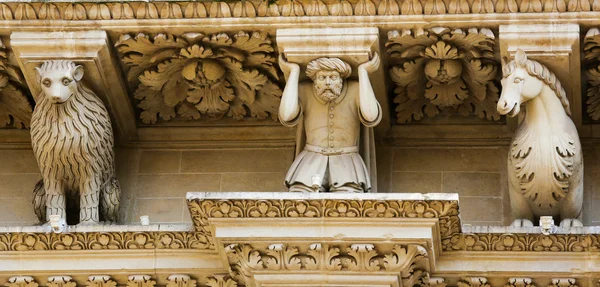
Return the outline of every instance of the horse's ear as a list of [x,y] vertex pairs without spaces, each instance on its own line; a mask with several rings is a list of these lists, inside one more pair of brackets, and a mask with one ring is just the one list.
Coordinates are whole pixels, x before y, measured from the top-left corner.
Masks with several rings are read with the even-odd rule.
[[74,70],[73,73],[73,77],[76,81],[80,81],[82,78],[84,74],[84,71],[83,66],[79,65],[77,65]]
[[38,83],[41,83],[42,79],[42,74],[41,76],[42,72],[41,69],[39,67],[35,67],[36,73],[36,78]]
[[519,66],[525,66],[527,61],[527,57],[526,53],[522,50],[521,49],[517,49],[515,56],[515,60]]

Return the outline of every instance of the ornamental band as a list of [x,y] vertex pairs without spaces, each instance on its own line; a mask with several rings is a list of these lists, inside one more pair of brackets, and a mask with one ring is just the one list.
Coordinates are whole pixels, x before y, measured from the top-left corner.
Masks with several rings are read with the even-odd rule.
[[350,77],[352,69],[349,64],[338,58],[320,58],[307,63],[306,74],[313,82],[298,83],[300,70],[298,64],[287,62],[280,56],[280,65],[283,71],[289,75],[279,109],[279,118],[282,124],[289,127],[294,126],[302,121],[306,143],[303,151],[296,158],[285,177],[285,184],[292,192],[369,192],[371,188],[369,172],[359,153],[360,124],[370,127],[376,126],[381,120],[382,116],[381,108],[375,97],[368,75],[379,68],[379,58],[376,53],[369,61],[358,66],[358,81],[346,80]]

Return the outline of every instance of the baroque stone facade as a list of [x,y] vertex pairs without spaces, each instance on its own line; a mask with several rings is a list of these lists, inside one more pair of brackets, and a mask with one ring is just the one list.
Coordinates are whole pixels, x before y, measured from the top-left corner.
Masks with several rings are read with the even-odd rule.
[[[600,250],[600,225],[599,74],[598,34],[600,2],[583,0],[286,0],[105,2],[0,1],[0,226],[0,265],[0,284],[9,287],[143,287],[324,286],[593,287],[600,279],[595,257]],[[76,109],[44,109],[44,99],[68,107],[81,93],[69,93],[81,86],[94,93],[94,103],[81,103]],[[48,69],[46,61],[69,64],[70,69]],[[308,193],[285,192],[300,181]],[[81,225],[76,224],[70,212],[80,213]],[[31,201],[45,225],[38,225]],[[65,117],[92,124],[69,124]]]

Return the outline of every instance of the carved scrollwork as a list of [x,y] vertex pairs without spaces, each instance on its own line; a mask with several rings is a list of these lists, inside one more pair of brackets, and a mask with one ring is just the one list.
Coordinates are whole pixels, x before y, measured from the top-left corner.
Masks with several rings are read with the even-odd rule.
[[535,284],[532,283],[532,279],[530,278],[509,278],[508,283],[503,287],[536,287]]
[[0,40],[0,128],[6,127],[29,128],[33,109],[29,99],[25,92],[27,89],[23,89],[24,79],[19,68],[14,66],[9,63],[8,50],[4,44]]
[[387,51],[393,64],[389,74],[397,86],[395,90],[396,96],[394,102],[398,104],[396,110],[398,123],[405,123],[422,119],[425,115],[432,117],[438,114],[442,109],[451,108],[463,116],[474,115],[480,118],[494,121],[500,119],[496,106],[499,91],[494,81],[497,73],[497,64],[494,58],[494,35],[490,30],[473,28],[466,30],[437,27],[428,30],[418,29],[412,30],[392,31],[388,33]]
[[116,287],[117,283],[113,280],[112,280],[110,276],[106,275],[93,275],[88,277],[88,281],[86,282],[86,286],[89,287]]
[[227,275],[223,275],[215,274],[215,275],[208,277],[206,281],[206,285],[210,287],[238,287],[237,282],[234,281],[231,277]]
[[77,286],[76,282],[72,282],[72,277],[68,276],[51,276],[49,277],[48,278],[48,287],[75,287]]
[[203,200],[189,200],[188,204],[195,229],[200,233],[210,235],[210,230],[207,218],[264,218],[276,218],[285,217],[290,218],[305,217],[310,218],[323,217],[346,218],[439,218],[441,235],[443,244],[448,245],[452,236],[459,232],[460,227],[457,202],[453,201],[410,201],[388,200],[212,200],[207,199]]
[[59,234],[53,233],[0,233],[0,251],[20,251],[43,250],[91,250],[114,249],[211,249],[213,247],[206,235],[195,232],[92,232],[88,233],[63,233]]
[[454,234],[447,244],[442,243],[444,250],[449,251],[528,251],[543,252],[547,251],[560,252],[596,252],[600,251],[600,245],[599,236],[595,235],[557,234],[552,235],[532,234],[461,234]]
[[[210,35],[187,33],[182,35],[160,34],[153,37],[143,34],[139,34],[133,37],[128,34],[123,34],[115,46],[122,55],[121,62],[129,67],[127,80],[135,90],[134,97],[139,101],[138,105],[142,110],[140,117],[145,124],[154,124],[160,119],[167,121],[177,117],[187,120],[198,120],[203,116],[217,118],[224,116],[240,119],[248,116],[264,119],[268,118],[277,119],[277,111],[282,91],[278,85],[278,73],[276,69],[273,45],[266,32],[240,32],[236,34],[221,33]],[[217,2],[213,4],[227,4]]]
[[408,286],[412,286],[427,277],[429,268],[427,253],[423,247],[416,245],[394,245],[390,251],[383,251],[372,244],[354,244],[345,246],[320,243],[306,245],[292,246],[284,244],[272,244],[265,248],[256,248],[247,244],[234,244],[226,246],[225,249],[229,256],[232,269],[247,281],[253,271],[280,271],[303,270],[338,271],[373,272],[381,271],[392,272],[401,272],[402,278]]
[[128,276],[127,287],[154,287],[156,283],[156,281],[152,279],[150,275],[130,275],[132,276]]
[[39,285],[32,276],[13,276],[8,279],[8,280],[4,285],[4,286],[9,287],[38,287]]
[[457,284],[458,287],[490,287],[492,286],[487,283],[487,278],[483,277],[466,277],[459,281]]
[[576,279],[574,278],[553,278],[548,286],[549,287],[578,287],[578,285],[576,283]]

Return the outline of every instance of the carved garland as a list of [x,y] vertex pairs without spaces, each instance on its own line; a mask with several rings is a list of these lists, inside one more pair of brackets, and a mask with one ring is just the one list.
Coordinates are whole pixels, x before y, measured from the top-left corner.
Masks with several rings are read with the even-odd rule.
[[250,116],[262,119],[270,117],[275,120],[282,91],[277,84],[278,72],[275,66],[274,47],[266,32],[240,32],[236,34],[221,33],[210,35],[187,33],[182,35],[160,34],[153,37],[143,34],[139,34],[133,37],[128,34],[123,34],[115,46],[123,56],[121,60],[129,69],[127,77],[130,84],[135,90],[134,97],[139,101],[138,105],[142,110],[140,117],[145,124],[157,123],[159,117],[165,121],[178,117],[187,120],[197,120],[204,116],[219,118],[225,115],[237,119]]
[[383,252],[371,244],[354,244],[345,246],[315,243],[308,246],[290,246],[283,244],[270,244],[267,249],[256,248],[247,244],[232,244],[225,247],[235,279],[247,286],[252,284],[252,273],[256,271],[282,271],[299,270],[329,272],[347,271],[354,272],[399,272],[403,281],[403,286],[415,286],[415,284],[422,284],[428,280],[429,263],[426,250],[420,245],[394,245],[389,252]]
[[139,19],[182,19],[205,18],[235,18],[317,16],[363,16],[386,15],[422,15],[507,13],[579,12],[594,11],[600,11],[600,0],[576,0],[572,1],[558,0],[501,0],[497,1],[487,0],[411,0],[407,1],[387,0],[361,0],[357,1],[339,0],[334,1],[314,0],[280,0],[272,4],[268,1],[254,0],[256,1],[214,2],[183,2],[75,3],[0,3],[0,20],[116,20]]
[[45,250],[89,250],[112,249],[210,249],[214,248],[207,238],[200,233],[192,232],[94,232],[90,233],[63,233],[59,234],[51,233],[4,233],[0,234],[0,251],[22,251]]
[[206,238],[213,238],[209,227],[208,218],[220,218],[224,217],[233,218],[279,218],[283,217],[292,218],[317,218],[322,217],[345,218],[438,218],[443,246],[449,244],[452,236],[460,232],[460,224],[458,216],[458,203],[454,201],[406,201],[348,200],[341,201],[337,200],[216,200],[206,199],[204,200],[189,200],[188,205],[196,231],[206,235]]
[[26,89],[23,89],[24,81],[23,77],[19,68],[10,64],[8,58],[8,50],[4,44],[0,40],[0,128],[6,127],[29,128],[31,118],[33,109],[28,97],[25,93]]
[[464,116],[475,115],[480,118],[490,120],[499,120],[500,116],[495,109],[499,91],[494,82],[497,72],[497,64],[494,58],[493,47],[495,38],[491,30],[471,28],[467,31],[437,27],[425,31],[421,29],[396,31],[392,31],[388,33],[387,51],[390,56],[393,66],[390,71],[390,76],[397,86],[395,90],[396,96],[394,102],[398,104],[396,108],[398,123],[405,123],[422,119],[425,115],[432,117],[438,114],[442,109],[453,108],[458,113]]

